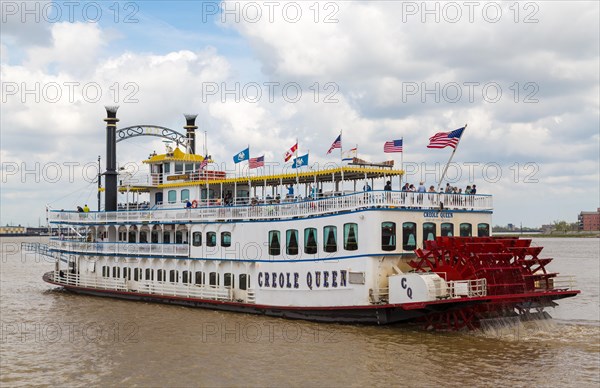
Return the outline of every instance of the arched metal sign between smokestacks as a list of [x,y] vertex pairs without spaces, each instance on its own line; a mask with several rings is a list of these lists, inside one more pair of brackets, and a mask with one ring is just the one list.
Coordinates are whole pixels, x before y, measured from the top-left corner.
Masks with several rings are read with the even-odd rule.
[[187,148],[188,146],[188,137],[174,130],[164,127],[152,125],[137,125],[119,129],[116,132],[117,143],[130,138],[141,136],[150,136],[161,137],[173,141],[178,145]]

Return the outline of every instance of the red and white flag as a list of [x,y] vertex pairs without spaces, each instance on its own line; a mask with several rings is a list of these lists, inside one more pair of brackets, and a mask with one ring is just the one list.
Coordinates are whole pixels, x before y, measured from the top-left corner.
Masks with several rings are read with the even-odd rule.
[[298,148],[298,143],[297,143],[291,147],[284,155],[284,161],[286,162],[290,160]]

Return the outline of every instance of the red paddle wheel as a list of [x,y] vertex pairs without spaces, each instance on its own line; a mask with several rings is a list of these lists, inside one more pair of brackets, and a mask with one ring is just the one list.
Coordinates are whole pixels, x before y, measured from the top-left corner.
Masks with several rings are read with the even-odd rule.
[[[423,318],[426,328],[435,329],[458,330],[465,328],[474,329],[479,326],[481,319],[514,316],[530,309],[546,306],[552,303],[548,292],[556,291],[552,279],[558,274],[547,272],[546,266],[552,259],[538,257],[543,247],[531,247],[531,239],[484,237],[438,237],[433,241],[427,241],[425,249],[419,249],[415,251],[418,258],[408,263],[418,272],[435,272],[448,282],[481,279],[486,279],[487,289],[487,298],[480,298],[472,303],[457,303],[455,308],[428,314]],[[457,300],[464,301],[466,297]]]

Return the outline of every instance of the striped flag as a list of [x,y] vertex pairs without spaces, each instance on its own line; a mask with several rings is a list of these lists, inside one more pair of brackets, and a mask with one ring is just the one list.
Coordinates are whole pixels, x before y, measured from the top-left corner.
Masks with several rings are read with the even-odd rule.
[[250,158],[249,161],[249,168],[252,169],[265,166],[264,165],[264,155],[256,158]]
[[343,152],[343,161],[352,161],[354,157],[357,157],[357,147],[355,147],[349,150]]
[[437,133],[433,136],[429,138],[430,142],[427,148],[436,148],[440,149],[449,146],[455,149],[457,145],[465,128],[466,127],[461,128],[457,129],[450,132],[443,132]]
[[403,141],[401,138],[400,140],[387,141],[384,145],[384,152],[386,153],[403,152]]
[[284,155],[284,161],[286,162],[290,160],[298,148],[298,143],[297,143],[291,147]]
[[328,150],[327,154],[329,154],[331,153],[333,149],[341,149],[342,144],[341,143],[341,133],[332,144],[329,150]]
[[199,170],[201,170],[205,169],[209,162],[209,159],[207,155],[200,164],[199,166]]

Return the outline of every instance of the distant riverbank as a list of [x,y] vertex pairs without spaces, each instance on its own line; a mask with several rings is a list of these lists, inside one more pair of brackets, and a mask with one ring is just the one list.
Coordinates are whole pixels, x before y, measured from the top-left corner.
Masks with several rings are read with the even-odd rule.
[[540,238],[600,238],[600,232],[592,232],[590,233],[583,233],[551,234],[532,234],[522,233],[524,234],[516,233],[512,233],[510,234],[506,233],[498,234],[494,234],[494,236],[517,237]]

